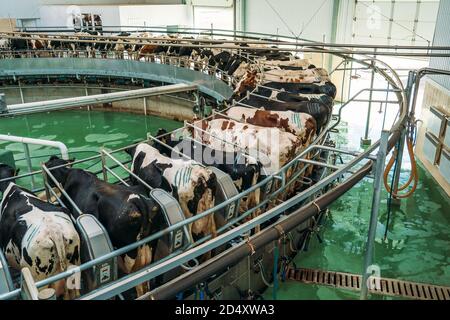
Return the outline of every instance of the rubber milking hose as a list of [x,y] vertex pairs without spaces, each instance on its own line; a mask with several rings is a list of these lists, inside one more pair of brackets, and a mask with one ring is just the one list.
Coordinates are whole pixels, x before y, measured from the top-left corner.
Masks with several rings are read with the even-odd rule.
[[[410,157],[411,161],[412,169],[411,174],[408,181],[402,186],[397,189],[398,192],[404,190],[411,185],[412,181],[414,183],[412,187],[411,190],[404,194],[400,194],[392,192],[392,195],[396,198],[406,198],[411,196],[415,191],[417,187],[418,183],[418,175],[417,166],[414,154],[413,143],[411,139],[407,137],[407,143],[408,153]],[[397,157],[398,153],[397,149],[395,149],[391,158],[384,172],[384,184],[387,191],[391,194],[391,188],[388,184],[388,175],[394,163],[396,157]]]

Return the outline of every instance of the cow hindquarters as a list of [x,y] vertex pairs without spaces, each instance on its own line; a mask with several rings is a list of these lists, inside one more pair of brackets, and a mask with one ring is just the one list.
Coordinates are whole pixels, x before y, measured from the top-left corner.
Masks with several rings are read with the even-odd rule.
[[[150,264],[152,259],[152,250],[148,244],[142,246],[137,249],[137,254],[135,259],[130,258],[128,255],[125,255],[124,259],[119,259],[119,267],[124,273],[128,274],[133,273],[138,271],[144,267]],[[138,297],[144,294],[149,291],[149,287],[147,281],[135,287],[136,291]]]

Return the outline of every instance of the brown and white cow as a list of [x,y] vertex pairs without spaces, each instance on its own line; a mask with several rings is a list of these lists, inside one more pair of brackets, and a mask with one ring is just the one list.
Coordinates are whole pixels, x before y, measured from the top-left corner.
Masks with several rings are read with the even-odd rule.
[[275,127],[287,132],[294,134],[302,139],[302,144],[309,144],[312,140],[316,131],[316,121],[312,116],[306,113],[301,113],[290,111],[272,111],[261,109],[241,107],[231,107],[226,113],[230,118],[255,125],[265,127]]
[[266,82],[272,82],[295,83],[318,83],[330,80],[326,71],[326,70],[319,68],[312,68],[314,69],[298,70],[281,70],[274,69],[263,72],[261,78],[263,83]]
[[311,64],[309,59],[296,59],[285,61],[275,60],[259,59],[255,62],[265,68],[272,69],[289,69],[289,68],[308,69]]
[[[195,128],[190,131],[194,138],[213,149],[229,152],[244,151],[254,158],[259,160],[269,174],[277,173],[276,172],[295,157],[302,149],[302,140],[295,135],[284,131],[276,127],[261,127],[246,123],[242,123],[226,119],[215,119],[210,121],[202,120],[194,123]],[[294,167],[290,167],[286,173],[286,179],[290,178],[294,171]],[[259,203],[259,195],[254,194],[257,203]],[[287,191],[280,199],[284,199],[288,195]],[[253,216],[257,216],[260,212],[256,211]],[[278,187],[278,182],[274,182],[274,186]],[[252,194],[249,194],[249,198],[254,198]],[[260,156],[265,154],[265,157]],[[251,207],[251,202],[248,206]],[[257,227],[256,231],[260,230]]]
[[[302,142],[300,138],[293,134],[282,130],[276,127],[262,127],[246,123],[241,123],[233,120],[223,119],[215,119],[210,121],[198,121],[194,123],[195,128],[191,131],[193,138],[209,146],[214,149],[230,152],[240,151],[244,150],[255,158],[261,160],[263,166],[267,168],[270,172],[275,172],[292,159],[302,149]],[[260,154],[265,155],[271,161],[263,161]]]

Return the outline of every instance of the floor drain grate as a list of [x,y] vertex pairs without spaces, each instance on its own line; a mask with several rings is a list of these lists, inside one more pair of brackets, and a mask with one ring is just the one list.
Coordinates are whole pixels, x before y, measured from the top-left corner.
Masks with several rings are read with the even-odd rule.
[[[439,286],[385,278],[373,278],[372,276],[369,292],[376,294],[394,296],[399,296],[412,299],[429,300],[450,300],[450,287]],[[300,268],[299,269],[289,268],[287,275],[288,279],[310,284],[316,284],[336,287],[346,289],[359,291],[361,287],[362,275],[341,272],[327,271],[314,269]]]

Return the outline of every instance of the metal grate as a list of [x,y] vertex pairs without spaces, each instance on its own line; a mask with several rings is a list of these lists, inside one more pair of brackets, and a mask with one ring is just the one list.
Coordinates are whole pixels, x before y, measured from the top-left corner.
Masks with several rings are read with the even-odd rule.
[[[372,277],[369,290],[369,293],[392,296],[398,296],[412,299],[427,300],[450,300],[450,287],[439,286],[427,284],[410,282],[387,278],[379,278],[377,279]],[[361,287],[361,283],[362,279],[361,275],[341,272],[326,271],[313,269],[299,268],[300,269],[289,268],[287,274],[288,279],[310,284],[316,284],[336,287],[346,289],[359,291]],[[378,279],[378,286],[375,285]]]

